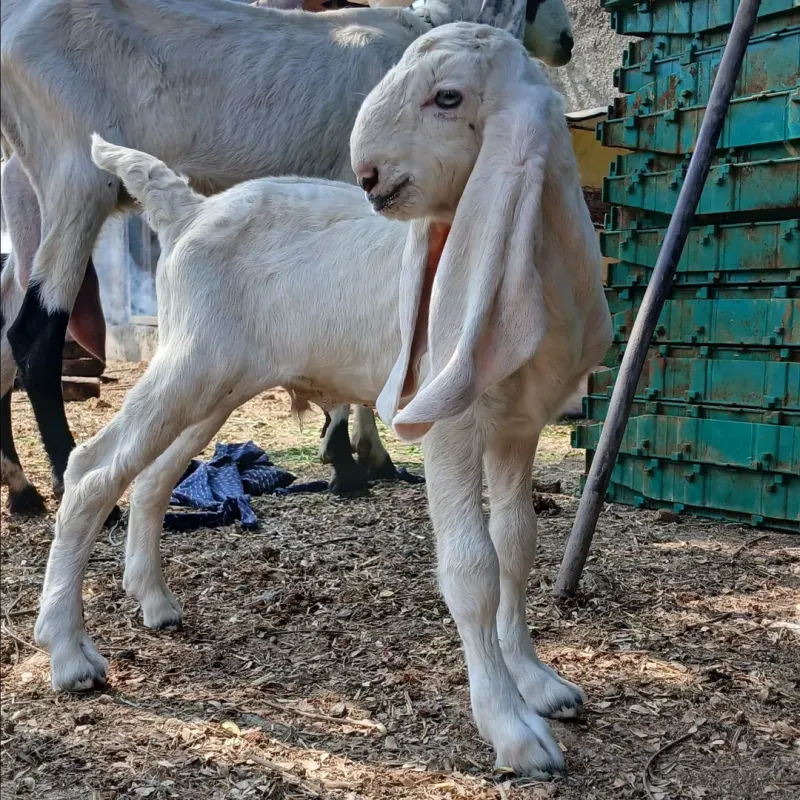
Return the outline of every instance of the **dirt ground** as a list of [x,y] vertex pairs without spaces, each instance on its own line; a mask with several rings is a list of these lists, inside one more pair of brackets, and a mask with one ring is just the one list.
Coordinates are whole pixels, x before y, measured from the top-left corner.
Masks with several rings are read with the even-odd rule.
[[[54,520],[2,520],[2,797],[53,800],[132,798],[240,798],[368,800],[462,798],[602,800],[648,797],[652,800],[786,799],[800,797],[800,538],[693,520],[677,522],[613,505],[602,516],[580,597],[571,607],[555,606],[549,594],[573,516],[582,456],[569,448],[569,426],[553,426],[543,437],[535,475],[542,481],[561,481],[561,493],[546,496],[556,508],[540,518],[539,565],[528,586],[528,618],[542,657],[590,696],[584,720],[552,725],[567,758],[569,774],[554,784],[533,783],[492,772],[492,754],[471,723],[465,669],[456,630],[436,589],[424,487],[383,484],[367,499],[345,501],[319,494],[254,500],[262,527],[253,533],[235,528],[164,534],[162,549],[168,582],[184,604],[185,628],[175,633],[147,631],[121,588],[124,531],[102,532],[84,586],[87,628],[110,663],[109,689],[82,697],[51,694],[46,657],[32,645],[32,629]],[[291,419],[286,398],[278,393],[256,399],[239,410],[220,433],[218,441],[254,440],[302,480],[325,475],[316,458],[320,418],[309,418],[302,433]],[[110,418],[139,371],[133,365],[115,365],[101,399],[67,406],[77,439],[88,437]],[[41,489],[49,489],[48,473],[25,396],[18,394],[13,403],[19,450],[29,475]],[[386,438],[398,463],[421,471],[421,451]]]

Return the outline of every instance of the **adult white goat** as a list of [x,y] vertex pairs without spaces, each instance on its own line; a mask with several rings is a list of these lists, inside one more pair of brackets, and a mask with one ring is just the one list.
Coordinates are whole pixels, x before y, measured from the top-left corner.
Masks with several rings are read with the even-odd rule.
[[[28,288],[21,310],[8,331],[10,349],[21,370],[54,473],[53,486],[58,495],[72,440],[59,389],[64,331],[84,280],[97,280],[88,258],[105,217],[125,203],[117,181],[93,167],[87,143],[91,131],[159,156],[187,174],[197,190],[210,194],[256,176],[291,174],[350,180],[348,137],[361,100],[400,57],[408,44],[433,26],[457,19],[489,21],[519,30],[524,17],[531,53],[554,66],[568,62],[573,45],[564,0],[428,0],[418,0],[414,9],[356,9],[320,14],[265,9],[219,0],[5,0],[2,4],[2,62],[0,116],[3,148],[19,160],[42,207],[41,245],[24,260],[17,258],[18,286]],[[98,301],[71,317],[72,334],[93,353],[104,358],[102,315]],[[388,458],[378,438],[371,412],[361,408],[357,415],[367,430],[362,449],[377,467]],[[359,483],[358,470],[337,480],[346,489]],[[25,225],[6,210],[10,231]],[[337,417],[346,434],[347,409]],[[7,373],[16,368],[12,359],[2,366]],[[19,502],[31,510],[42,502]]]
[[[35,632],[37,642],[50,651],[53,687],[81,691],[105,680],[107,666],[84,630],[81,598],[84,571],[100,524],[129,483],[138,475],[132,496],[124,586],[141,604],[147,626],[176,625],[182,612],[160,573],[159,538],[170,492],[188,460],[211,439],[233,409],[262,391],[279,385],[326,408],[343,402],[374,403],[403,439],[422,436],[442,590],[465,645],[474,716],[482,735],[496,747],[498,764],[541,777],[563,769],[562,755],[541,715],[574,716],[583,693],[537,660],[525,620],[525,586],[535,551],[536,521],[531,498],[531,470],[540,429],[554,416],[581,376],[601,358],[611,339],[610,316],[601,285],[599,245],[584,200],[560,98],[515,38],[487,26],[459,23],[438,28],[418,40],[364,102],[352,135],[353,167],[367,188],[376,216],[353,185],[298,178],[253,180],[206,199],[154,157],[94,138],[94,161],[118,177],[145,209],[163,247],[158,272],[160,343],[156,356],[111,423],[70,456]],[[492,517],[487,530],[481,507],[482,459],[487,467]]]

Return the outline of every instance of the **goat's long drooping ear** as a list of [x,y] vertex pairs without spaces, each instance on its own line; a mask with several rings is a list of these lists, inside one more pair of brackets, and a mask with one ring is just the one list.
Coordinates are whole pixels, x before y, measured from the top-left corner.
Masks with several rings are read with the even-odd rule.
[[[402,352],[379,400],[378,411],[385,422],[392,419],[395,432],[405,440],[419,439],[438,420],[457,415],[467,409],[488,388],[512,374],[533,356],[545,332],[547,323],[541,281],[536,265],[537,243],[541,241],[543,185],[557,118],[564,128],[562,105],[556,93],[546,85],[528,85],[521,91],[515,86],[513,99],[486,121],[481,150],[458,206],[449,235],[432,222],[414,222],[406,245],[400,288]],[[394,416],[403,396],[414,391],[409,380],[417,368],[426,326],[430,368],[422,386],[406,408]],[[428,316],[426,312],[425,275],[434,272]],[[446,234],[446,243],[437,259]]]

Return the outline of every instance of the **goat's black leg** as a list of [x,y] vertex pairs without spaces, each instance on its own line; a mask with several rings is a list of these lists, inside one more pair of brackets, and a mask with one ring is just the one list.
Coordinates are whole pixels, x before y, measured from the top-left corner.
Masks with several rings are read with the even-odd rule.
[[62,355],[69,316],[69,311],[63,310],[48,312],[42,303],[38,283],[28,287],[20,312],[7,333],[14,357],[20,371],[52,470],[53,493],[59,498],[63,493],[63,478],[70,452],[74,447],[74,441],[67,422],[61,388]]
[[356,461],[353,455],[349,437],[347,406],[335,409],[332,419],[329,414],[325,414],[326,420],[321,436],[324,441],[321,450],[322,462],[332,464],[332,474],[329,486],[330,492],[339,496],[357,497],[369,495],[367,478],[363,469]]
[[13,514],[35,515],[45,513],[46,509],[45,503],[35,486],[28,481],[21,466],[14,442],[11,421],[11,389],[0,399],[0,458],[2,462],[2,478],[9,488],[8,509]]
[[[75,445],[66,416],[61,386],[62,358],[69,314],[65,309],[49,313],[42,305],[38,283],[28,287],[20,312],[8,332],[8,338],[28,395],[46,452],[51,463],[53,494],[59,500],[64,491],[64,475],[70,454]],[[106,521],[107,525],[117,524],[121,515],[116,505]]]

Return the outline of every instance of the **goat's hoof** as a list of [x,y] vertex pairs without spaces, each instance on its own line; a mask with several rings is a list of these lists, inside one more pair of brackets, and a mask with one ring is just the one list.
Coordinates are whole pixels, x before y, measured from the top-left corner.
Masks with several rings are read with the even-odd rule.
[[398,472],[390,457],[387,456],[385,460],[377,465],[373,463],[368,459],[358,459],[358,465],[362,470],[366,476],[368,481],[396,481],[399,477]]
[[63,496],[65,491],[65,487],[63,477],[60,478],[53,475],[51,484],[52,488],[52,492],[53,496],[56,501],[60,502]]
[[546,671],[540,668],[534,671],[530,676],[531,680],[522,680],[518,681],[519,690],[530,708],[543,717],[560,720],[570,720],[579,718],[582,714],[586,697],[583,691],[578,686],[567,681],[559,676],[554,672]]
[[170,593],[161,596],[157,599],[141,603],[144,626],[150,629],[169,632],[181,629],[183,625],[182,609],[176,598]]
[[54,648],[51,655],[51,685],[54,690],[79,693],[101,688],[106,685],[107,663],[94,646],[87,634],[81,634],[80,642]]
[[23,488],[16,492],[9,492],[8,503],[8,511],[13,515],[35,516],[45,514],[47,510],[44,499],[33,484],[28,484]]
[[342,468],[334,467],[332,476],[329,485],[329,492],[340,497],[369,497],[369,488],[365,473],[353,462],[352,467]]
[[563,774],[565,770],[565,762],[561,750],[553,737],[545,720],[526,709],[523,713],[516,713],[504,721],[493,741],[497,754],[495,769],[510,769],[517,775],[547,782]]
[[104,523],[104,528],[112,528],[120,523],[122,519],[122,511],[116,504],[109,514]]

